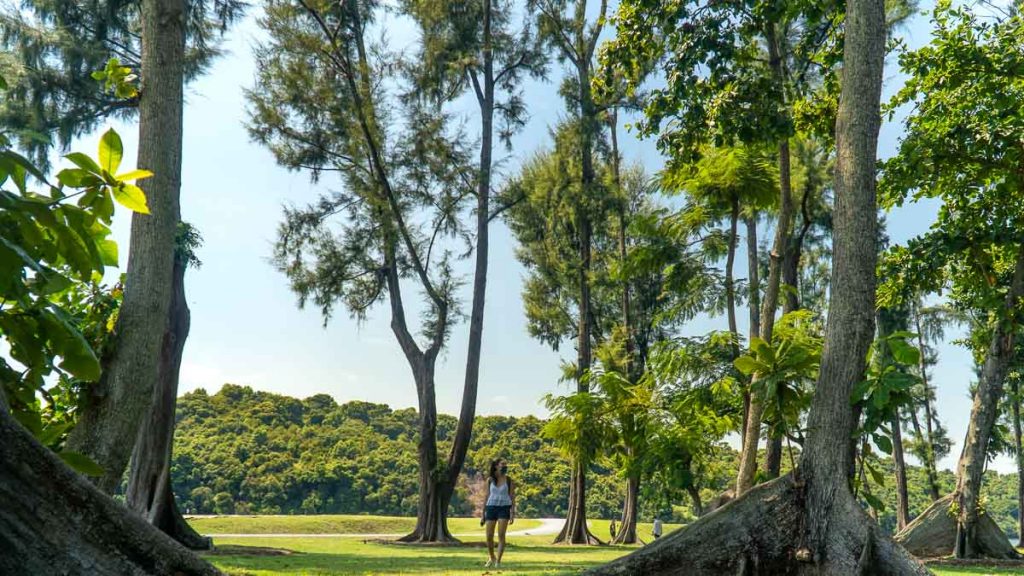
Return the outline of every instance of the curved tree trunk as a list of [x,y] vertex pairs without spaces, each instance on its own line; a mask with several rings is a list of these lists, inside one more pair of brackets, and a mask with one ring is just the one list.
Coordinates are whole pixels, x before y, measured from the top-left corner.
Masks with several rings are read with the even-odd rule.
[[84,478],[66,467],[58,457],[41,445],[0,405],[0,503],[0,574],[87,574],[93,576],[157,575],[162,576],[195,576],[220,575],[219,571],[106,495]]
[[185,26],[185,6],[183,0],[143,0],[141,20],[142,52],[138,168],[152,171],[154,176],[139,183],[146,194],[150,215],[133,214],[124,295],[115,332],[116,341],[113,354],[105,364],[100,382],[90,388],[84,398],[78,423],[68,439],[69,448],[87,455],[106,471],[96,483],[109,495],[119,487],[135,442],[141,420],[151,402],[171,298],[173,258],[179,211],[181,165]]
[[637,534],[638,504],[640,481],[640,477],[629,477],[626,483],[626,495],[619,530],[615,535],[612,544],[634,544],[638,543]]
[[1024,244],[1018,253],[1013,280],[1006,296],[1004,316],[994,331],[979,380],[979,385],[974,397],[969,425],[959,463],[955,499],[959,508],[956,543],[954,553],[957,558],[973,558],[982,556],[984,552],[978,541],[978,526],[980,488],[986,460],[988,444],[1013,351],[1016,328],[1016,309],[1018,301],[1024,293]]
[[209,549],[212,545],[211,540],[200,535],[185,522],[177,507],[172,488],[170,470],[175,421],[175,411],[181,361],[190,325],[190,314],[185,297],[184,278],[189,257],[180,253],[175,256],[172,299],[170,307],[168,329],[164,336],[160,357],[158,377],[152,404],[141,426],[132,456],[129,481],[126,493],[126,505],[147,521],[185,546],[194,549]]

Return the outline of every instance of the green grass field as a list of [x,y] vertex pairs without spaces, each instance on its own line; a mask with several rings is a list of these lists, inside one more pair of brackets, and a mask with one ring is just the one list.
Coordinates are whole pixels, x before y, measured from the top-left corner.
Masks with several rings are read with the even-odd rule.
[[[220,516],[205,518],[191,518],[189,522],[199,533],[210,534],[395,534],[409,532],[415,527],[415,519],[406,517],[371,516],[365,515],[269,515],[265,516]],[[482,532],[478,518],[451,518],[449,522],[449,528],[454,534]],[[512,529],[516,530],[533,528],[539,525],[539,521],[527,519],[517,519]]]
[[[364,541],[360,538],[274,537],[216,538],[215,543],[220,550],[207,558],[224,571],[234,576],[435,575],[480,575],[486,573],[482,566],[487,556],[482,532],[477,519],[453,519],[449,525],[454,533],[472,534],[461,538],[466,546],[452,547],[393,545]],[[191,523],[203,533],[267,534],[272,533],[396,533],[412,528],[413,518],[361,516],[233,516],[191,519]],[[556,546],[551,544],[552,536],[511,536],[501,574],[510,576],[569,575],[605,563],[631,551],[635,547],[617,546],[585,547]],[[991,575],[996,576],[1023,574],[1020,568],[954,567],[935,566],[931,569],[939,576]],[[608,536],[608,521],[595,520],[590,523],[593,532],[603,538]],[[512,529],[526,529],[540,525],[537,520],[518,520]],[[639,529],[641,539],[650,540],[651,524],[642,524]],[[666,534],[679,525],[665,525]],[[275,551],[287,551],[287,554],[269,555]]]

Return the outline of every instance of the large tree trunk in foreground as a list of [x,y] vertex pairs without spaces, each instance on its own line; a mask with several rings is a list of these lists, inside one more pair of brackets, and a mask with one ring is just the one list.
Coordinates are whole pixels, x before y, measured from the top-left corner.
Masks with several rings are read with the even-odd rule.
[[637,543],[637,530],[638,504],[640,481],[640,477],[632,477],[627,479],[626,488],[626,495],[620,524],[620,528],[613,539],[612,544],[633,544]]
[[777,576],[810,574],[927,576],[927,570],[882,532],[878,525],[869,519],[852,498],[841,501],[845,518],[833,525],[830,538],[838,545],[850,548],[856,556],[851,570],[826,568],[821,573],[813,563],[798,557],[797,548],[801,535],[799,530],[804,512],[801,490],[788,475],[753,488],[742,497],[682,528],[606,565],[587,571],[592,576],[719,576],[724,574]]
[[95,576],[157,575],[162,576],[218,575],[219,571],[106,495],[81,476],[66,467],[58,457],[41,445],[0,406],[0,552],[0,574],[27,574],[43,576],[53,574],[76,574]]
[[882,532],[877,524],[868,519],[850,490],[848,475],[853,456],[849,441],[855,426],[854,413],[849,401],[851,389],[863,378],[866,354],[874,335],[875,239],[876,216],[874,166],[880,116],[879,109],[885,39],[884,1],[880,0],[850,0],[847,14],[842,87],[836,131],[837,157],[836,173],[835,248],[831,297],[819,381],[810,411],[807,440],[795,481],[790,475],[754,488],[722,508],[636,552],[596,570],[594,574],[701,574],[806,574],[847,576],[861,574],[927,574],[927,570]]
[[[780,206],[775,238],[770,258],[769,271],[760,317],[761,329],[760,334],[761,340],[771,343],[776,311],[779,298],[784,261],[788,248],[793,216],[790,169],[790,153],[788,137],[778,143],[778,155],[780,186]],[[736,488],[737,496],[741,495],[753,485],[757,467],[757,454],[760,436],[760,428],[766,399],[756,392],[752,392],[746,418]],[[785,78],[775,24],[768,24],[765,39],[773,72],[780,86],[784,84]],[[756,376],[751,386],[757,389]]]
[[972,406],[971,417],[958,467],[957,487],[954,495],[959,507],[956,542],[954,553],[957,558],[973,558],[982,556],[984,552],[978,540],[979,497],[990,435],[997,415],[998,403],[1003,392],[1004,382],[1012,357],[1017,323],[1015,318],[1018,301],[1024,292],[1024,244],[1018,255],[1013,278],[1006,297],[1004,317],[994,330]]
[[190,314],[185,297],[184,278],[189,257],[179,252],[175,257],[173,294],[169,314],[169,325],[162,344],[157,384],[154,393],[153,402],[140,430],[131,461],[131,471],[125,498],[127,506],[147,521],[190,549],[209,549],[212,545],[211,540],[200,535],[187,524],[178,509],[172,488],[170,470],[175,421],[175,412],[181,362],[185,343],[190,328]]
[[[920,558],[947,556],[953,553],[956,539],[956,516],[950,513],[950,508],[953,503],[954,495],[950,494],[934,502],[903,530],[895,536],[895,540],[909,552]],[[981,512],[976,525],[976,547],[982,555],[990,558],[1007,559],[1019,558],[1017,554],[1004,533],[990,516]]]
[[115,332],[116,341],[113,354],[105,364],[100,382],[90,388],[85,396],[79,420],[68,441],[69,448],[87,455],[104,468],[105,473],[96,483],[108,494],[113,493],[120,484],[135,442],[141,421],[151,403],[171,297],[173,259],[180,193],[185,25],[185,8],[183,0],[142,0],[142,53],[138,167],[152,171],[154,176],[139,183],[146,194],[150,215],[133,214],[124,295]]

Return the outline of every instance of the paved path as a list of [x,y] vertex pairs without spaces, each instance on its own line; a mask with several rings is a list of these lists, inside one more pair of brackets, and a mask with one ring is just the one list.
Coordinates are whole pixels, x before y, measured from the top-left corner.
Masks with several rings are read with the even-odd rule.
[[[243,534],[213,533],[204,535],[214,538],[368,538],[397,538],[405,535],[405,533],[277,533],[257,534],[249,533]],[[523,536],[554,535],[559,533],[565,519],[551,518],[538,519],[541,525],[531,528],[506,532],[508,536]],[[456,537],[470,537],[483,535],[482,528],[479,532],[453,534]]]

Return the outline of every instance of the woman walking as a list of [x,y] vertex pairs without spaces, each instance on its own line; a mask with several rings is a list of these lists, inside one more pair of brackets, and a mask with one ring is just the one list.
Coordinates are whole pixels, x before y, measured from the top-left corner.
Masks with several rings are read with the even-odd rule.
[[[507,476],[508,464],[503,458],[492,461],[489,471],[488,492],[482,520],[486,525],[486,535],[489,558],[484,567],[491,567],[500,568],[504,550],[507,525],[514,522],[515,512],[515,492],[511,479]],[[495,524],[498,530],[498,543],[496,553],[494,541]]]

